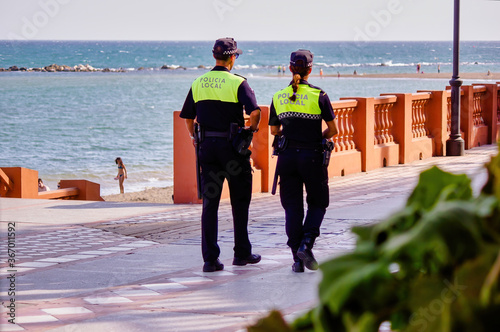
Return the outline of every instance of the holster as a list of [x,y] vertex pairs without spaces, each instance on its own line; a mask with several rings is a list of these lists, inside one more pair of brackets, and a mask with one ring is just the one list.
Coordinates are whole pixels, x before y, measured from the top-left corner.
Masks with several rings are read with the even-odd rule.
[[333,152],[334,146],[334,142],[330,140],[326,139],[323,139],[322,142],[322,146],[323,150],[322,155],[323,153],[323,166],[328,167],[330,160],[332,150]]
[[287,146],[288,141],[284,135],[278,136],[279,135],[275,135],[274,138],[272,145],[273,149],[273,151],[272,155],[279,155],[279,153],[285,150]]
[[195,144],[200,144],[202,141],[203,143],[204,135],[204,131],[202,127],[202,126],[197,123],[195,123],[194,126],[194,138]]
[[240,154],[245,156],[249,156],[251,155],[251,151],[249,149],[250,146],[253,138],[253,134],[252,130],[243,128],[239,128],[237,132],[232,140],[232,144],[235,150]]

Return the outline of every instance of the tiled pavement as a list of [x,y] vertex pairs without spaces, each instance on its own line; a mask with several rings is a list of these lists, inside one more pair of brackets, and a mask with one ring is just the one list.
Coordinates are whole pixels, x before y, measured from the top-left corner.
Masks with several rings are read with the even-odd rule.
[[[257,193],[252,200],[249,230],[254,251],[264,257],[259,264],[241,267],[231,265],[233,240],[230,204],[226,201],[221,203],[219,236],[225,270],[214,273],[203,273],[200,250],[199,221],[201,205],[147,205],[123,203],[0,199],[1,241],[0,261],[1,309],[0,331],[239,331],[271,309],[278,308],[290,319],[316,304],[316,286],[322,276],[319,272],[293,273],[283,225],[283,212],[277,196]],[[494,145],[468,150],[466,156],[435,158],[330,180],[331,202],[314,253],[320,261],[351,250],[356,240],[349,230],[353,225],[366,225],[379,221],[401,207],[417,181],[418,173],[435,164],[448,171],[468,174],[473,180],[473,187],[477,192],[485,178],[481,165],[497,152]],[[141,238],[107,231],[113,227],[144,226],[161,225],[154,233]],[[15,324],[8,323],[11,300],[15,300]],[[8,222],[15,222],[15,239],[7,239]],[[9,267],[8,244],[15,249],[15,264]]]

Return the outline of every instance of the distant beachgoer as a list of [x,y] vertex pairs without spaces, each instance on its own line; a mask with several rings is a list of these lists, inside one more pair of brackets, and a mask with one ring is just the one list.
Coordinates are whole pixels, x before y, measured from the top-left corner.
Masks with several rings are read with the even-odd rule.
[[38,181],[38,192],[50,191],[50,188],[44,184],[41,178],[39,178]]
[[490,70],[488,70],[487,75],[487,76],[491,76],[492,75]]
[[285,65],[284,64],[282,67],[282,73],[284,76],[286,69]]
[[439,64],[437,68],[438,72],[439,74],[440,72],[440,66]]
[[340,78],[340,72],[339,71],[337,72],[338,78]]
[[118,166],[118,173],[116,177],[114,179],[119,181],[120,193],[123,194],[124,192],[124,184],[123,186],[124,181],[127,177],[127,171],[125,166],[123,163],[122,159],[119,157],[115,159],[115,162]]
[[421,65],[419,64],[421,63],[417,64],[417,73],[420,73]]
[[282,73],[281,72],[281,67],[282,66],[278,65],[278,74]]
[[353,75],[357,75],[357,71],[355,70],[354,69]]
[[323,78],[323,71],[321,67],[319,73],[320,73],[320,77]]

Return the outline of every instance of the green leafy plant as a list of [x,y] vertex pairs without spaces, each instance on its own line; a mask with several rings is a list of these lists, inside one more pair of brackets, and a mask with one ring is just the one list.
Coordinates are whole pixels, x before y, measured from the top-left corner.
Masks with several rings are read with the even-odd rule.
[[392,331],[473,331],[477,332],[500,330],[500,156],[496,156],[486,165],[488,179],[480,194],[474,198],[468,177],[445,172],[436,167],[421,173],[418,184],[412,193],[403,209],[383,222],[366,227],[356,227],[351,230],[359,236],[354,251],[321,264],[323,278],[319,286],[319,305],[290,324],[286,323],[280,313],[275,311],[247,329],[251,332],[268,331],[286,332],[295,331],[322,331],[377,332],[383,322],[390,322]]

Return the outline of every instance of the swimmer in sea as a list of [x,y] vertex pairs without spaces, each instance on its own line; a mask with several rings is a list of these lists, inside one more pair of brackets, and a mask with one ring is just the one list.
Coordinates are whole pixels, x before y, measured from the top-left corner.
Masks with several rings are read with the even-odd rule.
[[115,162],[118,166],[118,173],[116,177],[113,179],[118,180],[119,180],[120,193],[123,194],[124,192],[124,188],[123,184],[125,179],[127,178],[127,171],[125,166],[123,163],[122,159],[119,157],[115,159]]

